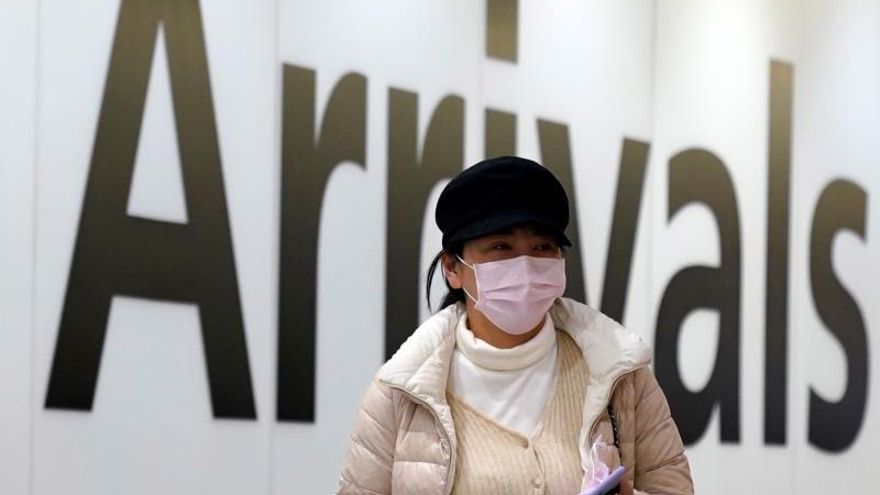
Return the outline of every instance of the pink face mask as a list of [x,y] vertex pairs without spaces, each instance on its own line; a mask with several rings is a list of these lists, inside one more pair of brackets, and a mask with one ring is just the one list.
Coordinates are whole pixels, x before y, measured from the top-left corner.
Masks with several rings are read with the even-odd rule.
[[520,335],[529,332],[541,322],[554,301],[564,293],[566,283],[564,258],[542,258],[523,255],[518,257],[505,260],[470,265],[459,257],[460,261],[474,271],[477,288],[477,299],[465,291],[466,295],[475,302],[475,307],[495,325],[509,334]]

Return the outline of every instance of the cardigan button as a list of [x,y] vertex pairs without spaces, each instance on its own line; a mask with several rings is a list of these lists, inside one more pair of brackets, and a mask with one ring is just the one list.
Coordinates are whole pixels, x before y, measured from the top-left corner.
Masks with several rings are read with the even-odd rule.
[[532,480],[533,484],[536,488],[540,488],[543,484],[542,480],[541,479],[536,477]]

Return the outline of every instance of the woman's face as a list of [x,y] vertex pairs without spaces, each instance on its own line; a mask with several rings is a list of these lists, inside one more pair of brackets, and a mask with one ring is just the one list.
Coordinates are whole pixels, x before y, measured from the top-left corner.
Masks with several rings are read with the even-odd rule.
[[[527,224],[515,226],[509,229],[466,241],[461,257],[469,264],[484,263],[509,259],[525,255],[536,257],[557,258],[562,255],[561,248],[553,236],[544,233]],[[456,289],[463,288],[471,294],[476,294],[476,285],[473,270],[459,262],[454,255],[446,254],[443,258],[443,265],[447,279],[452,287]]]

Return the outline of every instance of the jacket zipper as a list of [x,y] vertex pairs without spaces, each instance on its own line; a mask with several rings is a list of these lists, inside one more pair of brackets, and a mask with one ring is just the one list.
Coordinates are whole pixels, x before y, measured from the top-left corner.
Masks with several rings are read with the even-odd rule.
[[[602,410],[606,409],[610,401],[610,399],[619,382],[625,377],[636,372],[645,367],[646,366],[640,366],[636,368],[620,375],[614,380],[606,396],[603,400],[604,405]],[[593,432],[602,416],[601,412],[593,421],[588,432],[587,441],[590,442],[593,437]],[[622,452],[618,452],[620,459],[621,465],[623,465]]]
[[389,384],[385,383],[391,388],[398,390],[415,402],[419,403],[431,412],[443,435],[450,451],[449,462],[447,466],[447,475],[444,484],[444,490],[446,495],[451,494],[451,486],[449,482],[449,478],[452,472],[452,465],[455,454],[452,449],[452,444],[448,433],[443,426],[440,418],[436,411],[425,401],[410,392],[404,388],[397,385]]

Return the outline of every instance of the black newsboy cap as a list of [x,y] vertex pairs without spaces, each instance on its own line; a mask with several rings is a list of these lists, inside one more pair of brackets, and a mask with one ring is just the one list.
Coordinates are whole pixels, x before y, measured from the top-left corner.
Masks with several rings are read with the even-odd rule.
[[568,198],[562,185],[548,169],[531,160],[513,156],[502,156],[480,162],[462,171],[449,182],[440,195],[435,212],[435,220],[443,235],[442,244],[445,249],[452,244],[502,230],[516,224],[529,222],[541,225],[557,238],[561,245],[572,245],[564,233],[569,221]]

